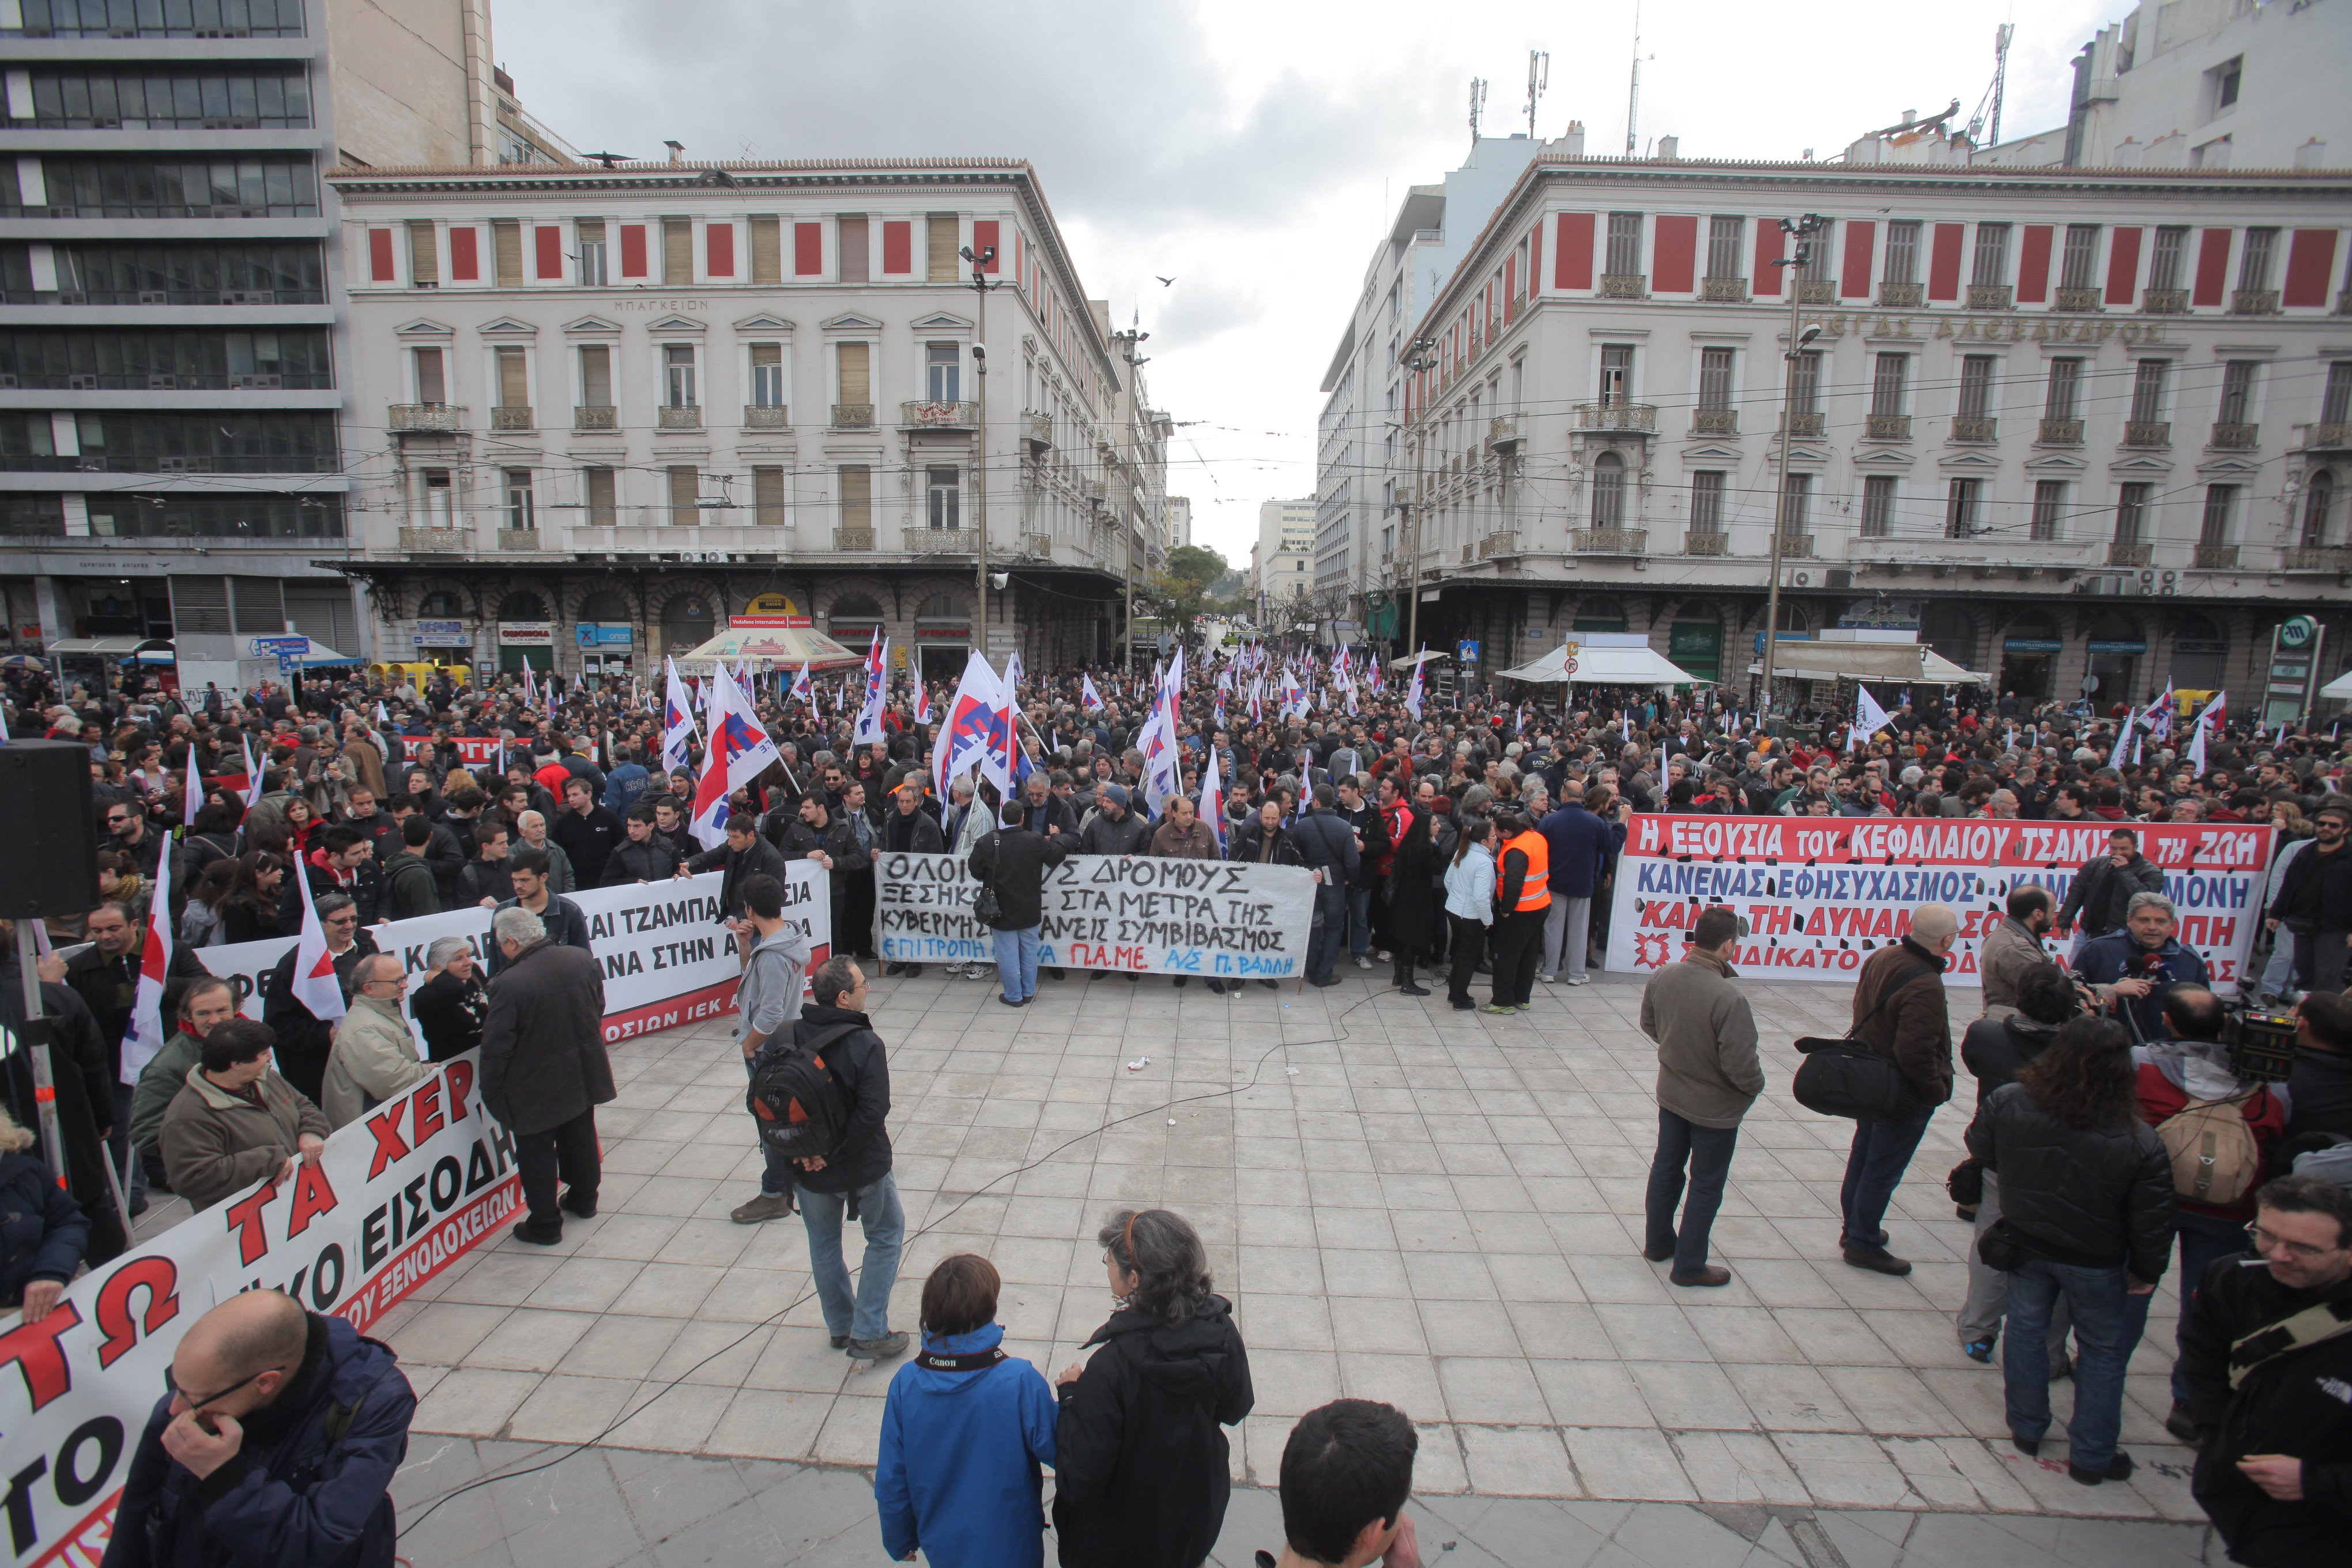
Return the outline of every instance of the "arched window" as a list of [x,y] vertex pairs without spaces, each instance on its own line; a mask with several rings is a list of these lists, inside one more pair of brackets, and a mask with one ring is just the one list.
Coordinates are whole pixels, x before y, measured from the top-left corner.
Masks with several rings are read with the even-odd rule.
[[705,602],[698,596],[688,595],[671,600],[663,611],[662,623],[663,647],[670,653],[682,653],[692,649],[711,637],[714,628],[710,612]]
[[602,590],[589,595],[583,602],[577,616],[581,622],[600,624],[625,624],[634,620],[634,611],[625,595],[614,590]]
[[2302,542],[2305,547],[2315,548],[2326,545],[2336,486],[2333,472],[2323,469],[2312,475],[2307,481]]
[[459,596],[453,590],[431,591],[420,599],[416,612],[419,618],[433,619],[446,619],[462,617],[466,613]]
[[550,619],[545,601],[537,594],[525,591],[508,594],[500,603],[498,614],[499,620],[513,622],[543,621]]
[[1622,528],[1624,510],[1625,472],[1623,459],[1613,452],[1604,452],[1594,459],[1592,476],[1591,527],[1597,530]]
[[1578,605],[1571,629],[1578,632],[1622,633],[1628,630],[1626,614],[1622,603],[1613,599],[1595,596],[1584,599]]

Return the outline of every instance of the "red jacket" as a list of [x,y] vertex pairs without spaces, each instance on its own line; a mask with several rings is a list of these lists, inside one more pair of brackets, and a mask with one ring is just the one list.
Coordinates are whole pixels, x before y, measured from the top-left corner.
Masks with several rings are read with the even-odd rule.
[[[2196,1204],[2175,1196],[2178,1209],[2223,1219],[2252,1220],[2256,1209],[2254,1194],[2271,1175],[2270,1160],[2285,1126],[2286,1110],[2278,1097],[2263,1085],[2241,1103],[2241,1112],[2254,1136],[2262,1160],[2257,1177],[2241,1204],[2226,1207]],[[2137,1093],[2143,1119],[2153,1128],[2188,1105],[2189,1096],[2154,1064],[2143,1064],[2137,1068]]]

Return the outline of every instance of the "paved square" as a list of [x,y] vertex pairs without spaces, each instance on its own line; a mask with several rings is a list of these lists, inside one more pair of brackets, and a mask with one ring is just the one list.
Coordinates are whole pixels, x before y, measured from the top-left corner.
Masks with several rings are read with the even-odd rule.
[[[1395,1402],[1422,1426],[1421,1494],[2197,1521],[2185,1453],[2161,1429],[2176,1297],[2168,1277],[2132,1369],[2123,1437],[2142,1466],[2131,1482],[2084,1489],[2065,1479],[2063,1441],[2027,1461],[2005,1442],[2000,1374],[1961,1356],[1951,1327],[1969,1233],[1941,1189],[1974,1096],[1969,1080],[1935,1121],[1888,1218],[1895,1250],[1918,1265],[1906,1279],[1853,1270],[1838,1258],[1837,1193],[1851,1124],[1811,1116],[1787,1097],[1796,1034],[1843,1032],[1845,987],[1751,986],[1773,1089],[1748,1117],[1714,1244],[1736,1280],[1721,1290],[1678,1290],[1637,1253],[1654,1119],[1654,1049],[1637,1027],[1639,984],[1601,975],[1588,988],[1540,986],[1532,1012],[1500,1020],[1402,995],[1351,968],[1339,986],[1213,995],[1158,978],[1047,981],[1024,1011],[933,967],[922,978],[877,981],[874,1022],[890,1048],[897,1169],[910,1230],[891,1321],[911,1331],[924,1273],[949,1252],[982,1251],[1003,1273],[1006,1349],[1052,1373],[1109,1312],[1092,1231],[1118,1205],[1171,1206],[1199,1226],[1250,1347],[1258,1403],[1233,1445],[1236,1481],[1270,1487],[1293,1418],[1342,1394]],[[556,1248],[487,1244],[381,1322],[422,1395],[412,1468],[447,1451],[425,1434],[488,1441],[516,1458],[560,1444],[809,1465],[871,1466],[888,1368],[855,1372],[825,1342],[797,1220],[738,1227],[726,1213],[757,1188],[740,1066],[721,1023],[614,1047],[619,1099],[600,1112],[606,1168],[598,1218],[571,1223]],[[441,1511],[489,1520],[539,1478],[468,1493]],[[633,1553],[565,1549],[566,1568]],[[406,1484],[415,1505],[442,1493]]]

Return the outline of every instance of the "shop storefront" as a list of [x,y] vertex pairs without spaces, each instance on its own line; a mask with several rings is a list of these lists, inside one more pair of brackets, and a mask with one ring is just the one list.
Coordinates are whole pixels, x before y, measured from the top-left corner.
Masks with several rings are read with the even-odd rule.
[[498,623],[499,667],[501,673],[519,674],[528,668],[542,674],[553,671],[553,623],[547,621],[501,621]]
[[576,640],[581,654],[583,673],[592,678],[606,675],[627,676],[632,671],[635,631],[632,625],[583,622],[575,626]]
[[2086,641],[2087,674],[2098,682],[2090,692],[2093,702],[2103,710],[2120,702],[2137,706],[2147,695],[2141,690],[2141,673],[2147,647],[2144,634],[2126,616],[2108,616],[2093,625]]
[[972,630],[968,605],[955,595],[943,594],[928,598],[915,622],[916,644],[921,662],[921,675],[927,684],[951,683],[961,676],[972,647]]
[[2029,705],[2050,700],[2055,693],[2057,668],[2065,647],[2059,629],[2042,611],[2028,609],[2010,623],[2002,638],[1999,687],[2000,693],[2012,693]]

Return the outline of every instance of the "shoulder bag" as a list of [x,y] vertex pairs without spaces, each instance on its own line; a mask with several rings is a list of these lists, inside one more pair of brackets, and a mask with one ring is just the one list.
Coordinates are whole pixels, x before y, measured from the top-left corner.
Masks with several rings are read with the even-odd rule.
[[1893,1058],[1855,1041],[1861,1024],[1875,1016],[1898,992],[1927,969],[1916,965],[1884,988],[1874,1011],[1840,1038],[1798,1037],[1792,1044],[1805,1058],[1794,1076],[1792,1090],[1800,1103],[1818,1113],[1871,1122],[1899,1123],[1916,1120],[1923,1107]]

